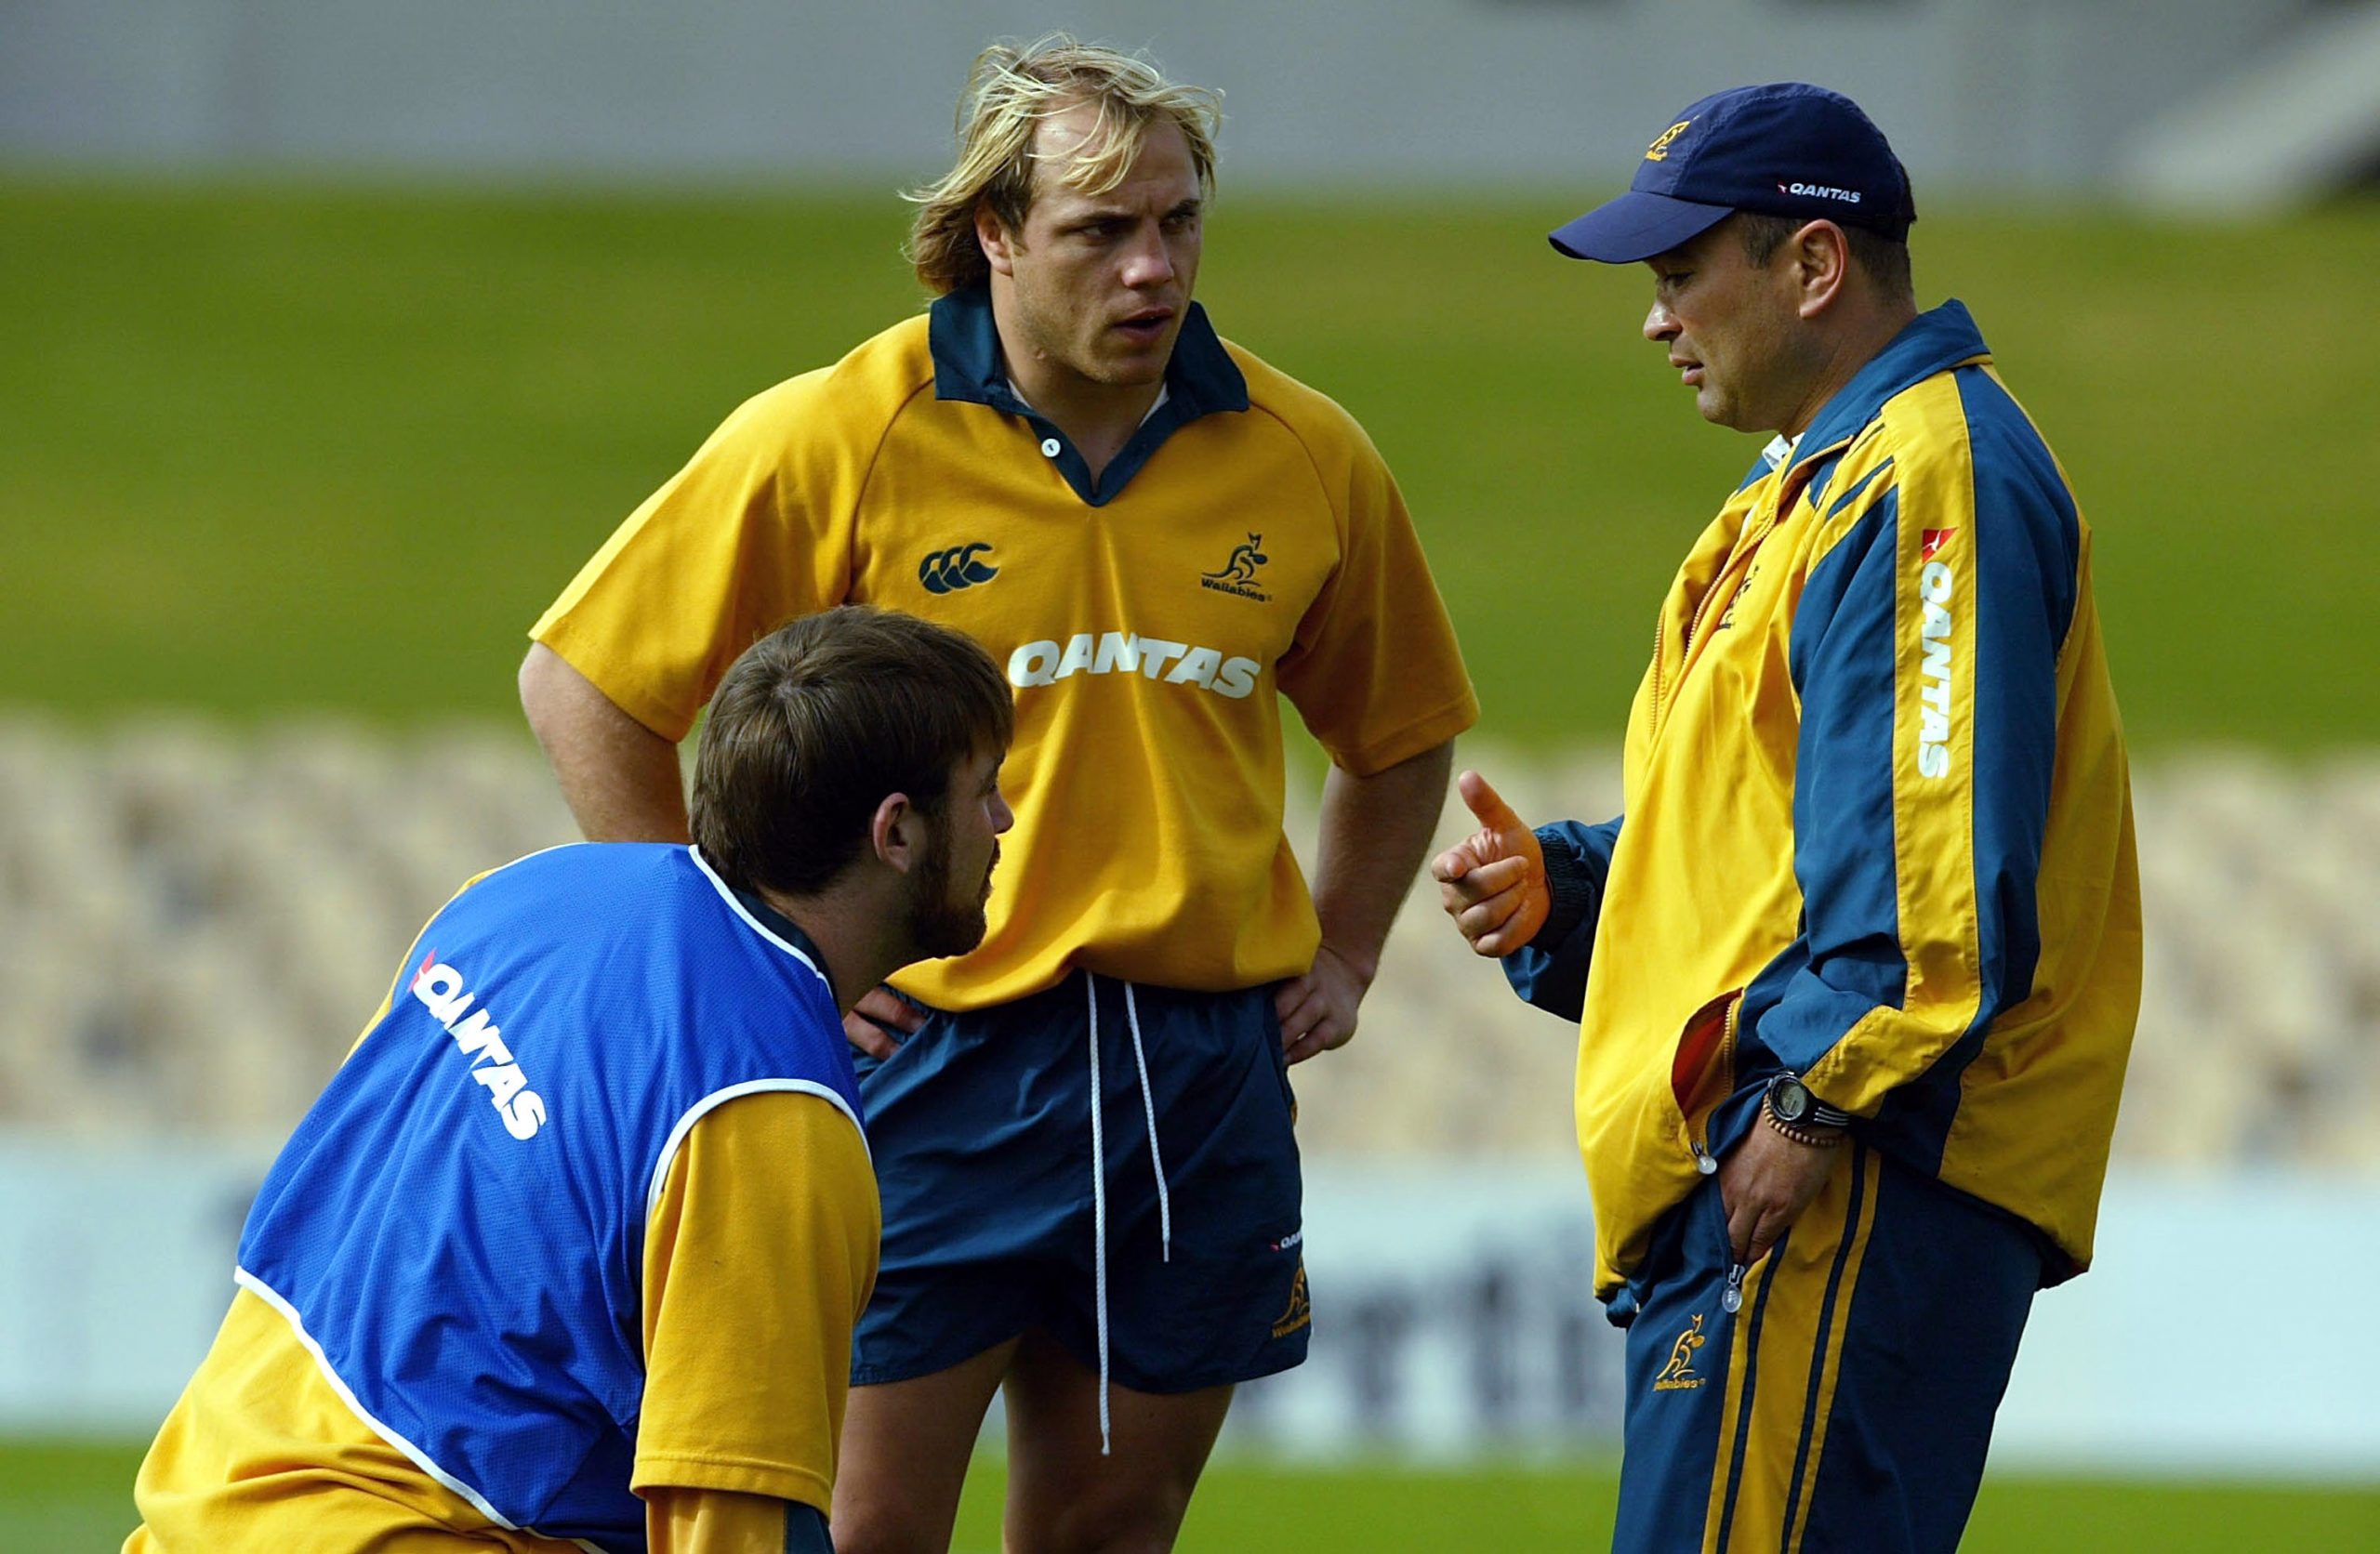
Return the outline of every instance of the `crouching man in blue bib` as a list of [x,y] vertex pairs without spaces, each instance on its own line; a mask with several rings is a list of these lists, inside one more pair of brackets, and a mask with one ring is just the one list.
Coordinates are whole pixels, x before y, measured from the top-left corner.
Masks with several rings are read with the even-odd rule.
[[1009,810],[997,782],[1013,723],[1004,678],[969,638],[908,617],[853,605],[801,619],[755,644],[726,676],[700,740],[691,846],[588,843],[540,852],[474,879],[431,920],[403,963],[389,998],[271,1169],[245,1227],[231,1313],[142,1467],[135,1495],[144,1521],[126,1550],[825,1550],[853,1328],[875,1278],[880,1219],[842,1014],[897,967],[973,948]]

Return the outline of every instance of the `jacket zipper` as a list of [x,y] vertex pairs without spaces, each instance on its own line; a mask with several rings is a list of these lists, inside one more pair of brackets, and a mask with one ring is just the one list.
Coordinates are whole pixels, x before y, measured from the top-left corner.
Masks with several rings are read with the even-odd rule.
[[[1689,617],[1682,634],[1680,684],[1702,624],[1716,599],[1724,590],[1731,602],[1745,585],[1740,577],[1732,588],[1725,587],[1728,578],[1737,574],[1739,564],[1747,575],[1761,546],[1778,522],[1777,510],[1771,509],[1750,541],[1731,552],[1726,564]],[[1656,734],[1666,720],[1667,710],[1662,665],[1662,630],[1657,619],[1652,670]]]
[[[1732,1081],[1734,1060],[1739,1033],[1739,1013],[1744,995],[1740,993],[1727,1006],[1717,1057]],[[1742,1284],[1748,1271],[1745,1266],[1731,1261],[1721,1298],[1722,1310],[1730,1316],[1739,1312],[1742,1304]],[[1708,1120],[1705,1116],[1705,1139],[1692,1142],[1698,1172],[1708,1176],[1717,1170],[1717,1162],[1707,1147]]]
[[[1731,1077],[1739,1032],[1739,1021],[1742,996],[1739,994],[1729,1002],[1724,1018],[1722,1036],[1717,1051],[1718,1060]],[[1705,1139],[1695,1139],[1689,1131],[1688,1143],[1699,1174],[1707,1176],[1716,1172],[1719,1164],[1707,1147],[1707,1117]]]
[[1662,665],[1663,633],[1661,622],[1657,613],[1655,632],[1655,648],[1652,659],[1653,702],[1656,731],[1665,719],[1666,710],[1663,686]]

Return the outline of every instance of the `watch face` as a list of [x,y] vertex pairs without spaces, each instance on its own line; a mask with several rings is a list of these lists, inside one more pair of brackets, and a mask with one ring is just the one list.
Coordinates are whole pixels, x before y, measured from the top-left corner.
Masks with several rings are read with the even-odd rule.
[[1797,1124],[1803,1121],[1810,1110],[1812,1097],[1806,1086],[1790,1074],[1774,1081],[1768,1096],[1770,1108],[1780,1121],[1790,1124]]

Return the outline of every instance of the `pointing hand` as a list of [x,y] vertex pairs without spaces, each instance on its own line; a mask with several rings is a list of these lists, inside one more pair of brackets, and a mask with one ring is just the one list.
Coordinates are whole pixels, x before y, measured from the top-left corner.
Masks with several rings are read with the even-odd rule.
[[1551,904],[1540,844],[1533,832],[1478,772],[1466,770],[1458,779],[1459,795],[1481,823],[1481,829],[1431,861],[1430,875],[1440,883],[1443,905],[1475,953],[1500,958],[1525,945],[1545,923]]

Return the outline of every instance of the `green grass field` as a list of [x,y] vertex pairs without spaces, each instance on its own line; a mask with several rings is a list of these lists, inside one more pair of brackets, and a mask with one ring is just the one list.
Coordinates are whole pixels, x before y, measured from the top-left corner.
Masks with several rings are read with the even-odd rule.
[[[1461,1472],[1405,1468],[1283,1470],[1240,1462],[1219,1463],[1208,1475],[1179,1544],[1182,1554],[1241,1554],[1278,1548],[1318,1554],[1459,1550],[1495,1554],[1579,1554],[1606,1546],[1616,1491],[1616,1471],[1605,1465],[1583,1465]],[[2252,1550],[2345,1551],[2380,1547],[2380,1493],[2257,1485],[2210,1486],[2002,1477],[1987,1482],[1964,1547],[1971,1554],[2060,1554],[2064,1551],[2138,1550],[2167,1554],[2243,1554]],[[97,1554],[116,1548],[132,1521],[128,1493],[141,1448],[0,1443],[0,1547],[16,1554]],[[998,1547],[999,1467],[987,1461],[972,1475],[954,1547],[958,1554],[993,1554]]]
[[[509,718],[522,631],[607,532],[742,396],[845,349],[919,301],[895,253],[905,217],[891,194],[643,194],[68,184],[0,177],[0,291],[17,300],[0,340],[0,701],[84,716],[166,703],[254,717],[306,707],[414,720],[472,713]],[[2360,564],[2380,476],[2380,311],[2355,303],[2380,260],[2380,206],[2359,204],[2286,225],[2227,228],[1965,208],[1937,200],[1915,233],[1921,296],[1966,299],[2073,475],[2098,533],[2097,583],[2128,723],[2141,744],[2232,740],[2300,749],[2368,743],[2380,730],[2370,579]],[[1212,219],[1201,291],[1223,328],[1355,409],[1401,475],[1472,659],[1492,737],[1535,746],[1614,734],[1643,662],[1653,608],[1675,560],[1755,454],[1755,440],[1704,426],[1636,326],[1649,295],[1643,273],[1558,261],[1541,237],[1581,196],[1321,201],[1227,194]]]

